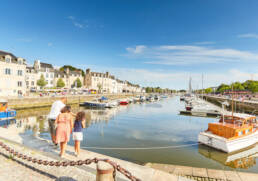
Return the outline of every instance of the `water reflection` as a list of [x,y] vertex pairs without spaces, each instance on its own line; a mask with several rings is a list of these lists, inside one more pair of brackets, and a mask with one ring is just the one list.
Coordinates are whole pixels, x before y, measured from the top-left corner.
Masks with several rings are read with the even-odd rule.
[[247,169],[252,167],[256,165],[256,159],[258,156],[258,145],[255,145],[249,148],[235,153],[229,154],[219,151],[215,150],[204,145],[199,145],[199,146],[198,150],[200,154],[208,158],[220,163],[224,165],[232,168],[236,168]]

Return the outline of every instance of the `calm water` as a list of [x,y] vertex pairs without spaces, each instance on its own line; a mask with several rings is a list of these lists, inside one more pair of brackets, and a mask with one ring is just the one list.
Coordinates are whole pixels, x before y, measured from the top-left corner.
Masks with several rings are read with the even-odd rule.
[[[179,110],[184,108],[184,103],[179,101],[179,97],[173,97],[153,103],[139,104],[132,104],[128,106],[121,106],[116,109],[96,110],[92,110],[76,107],[72,108],[74,112],[84,110],[87,114],[87,127],[84,131],[84,139],[81,144],[81,146],[93,151],[130,161],[136,162],[141,164],[149,162],[172,164],[201,167],[223,169],[236,169],[254,172],[258,172],[258,166],[256,163],[258,155],[258,145],[242,152],[229,155],[204,146],[195,145],[184,147],[172,147],[175,146],[193,144],[197,143],[198,132],[206,130],[209,122],[218,121],[214,118],[210,118],[194,117],[179,115]],[[39,110],[34,110],[29,113],[28,110],[20,112],[16,122],[17,127],[24,127],[24,134],[38,134],[42,137],[49,139],[48,126],[46,119],[46,115],[49,109],[41,109]],[[171,148],[163,149],[133,150],[105,150],[89,148],[90,147],[134,148],[159,147],[165,147],[172,146]],[[73,144],[72,140],[69,144]],[[35,116],[28,116],[35,114]]]

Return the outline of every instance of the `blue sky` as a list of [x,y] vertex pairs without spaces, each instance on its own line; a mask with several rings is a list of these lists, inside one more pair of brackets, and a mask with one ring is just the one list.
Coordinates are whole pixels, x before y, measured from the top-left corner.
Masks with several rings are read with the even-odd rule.
[[117,77],[145,86],[158,86],[178,89],[187,88],[189,76],[193,78],[193,88],[201,88],[201,75],[204,74],[204,87],[216,86],[223,82],[228,83],[238,80],[243,81],[247,79],[258,79],[258,0],[218,0],[214,1],[208,0],[122,0],[98,0],[78,1],[58,0],[26,1],[2,0],[0,8],[1,13],[0,20],[0,49],[12,52],[17,56],[25,58],[31,65],[36,58],[57,66],[68,64],[84,69],[90,68],[94,71],[104,72],[109,71]]

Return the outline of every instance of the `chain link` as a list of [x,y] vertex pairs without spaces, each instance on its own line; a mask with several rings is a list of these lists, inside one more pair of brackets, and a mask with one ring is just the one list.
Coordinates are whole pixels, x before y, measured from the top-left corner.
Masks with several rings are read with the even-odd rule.
[[56,161],[50,161],[33,158],[24,154],[18,152],[13,149],[12,149],[2,142],[0,140],[0,146],[8,152],[14,156],[21,158],[30,162],[40,164],[38,165],[50,166],[54,166],[58,167],[62,166],[66,167],[67,166],[72,166],[91,165],[89,164],[93,163],[97,164],[100,161],[106,162],[110,164],[114,169],[113,176],[115,181],[116,174],[116,170],[117,171],[126,176],[129,180],[134,181],[141,181],[141,180],[132,175],[129,171],[121,167],[121,166],[114,162],[108,159],[102,159],[96,158],[83,160],[73,161],[62,161],[64,162]]

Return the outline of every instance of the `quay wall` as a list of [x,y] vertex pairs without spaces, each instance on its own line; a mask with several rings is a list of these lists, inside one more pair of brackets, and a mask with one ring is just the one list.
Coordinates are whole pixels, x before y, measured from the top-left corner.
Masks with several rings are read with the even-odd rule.
[[[41,97],[21,98],[12,98],[8,99],[8,104],[9,108],[16,109],[16,110],[27,109],[36,108],[47,107],[51,106],[53,102],[60,99],[60,95],[59,97]],[[67,97],[67,104],[77,104],[81,103],[85,101],[90,101],[100,97],[103,96],[107,97],[109,99],[120,99],[135,96],[138,94],[103,94],[105,95],[99,94],[93,94],[91,95],[82,95],[64,96]]]
[[[234,100],[233,107],[237,112],[243,112],[247,113],[258,114],[258,101],[246,101]],[[219,106],[223,106],[220,104],[225,101],[227,101],[229,104],[228,109],[231,110],[232,108],[232,100],[230,99],[225,98],[221,97],[211,96],[205,95],[204,97],[206,100]]]

